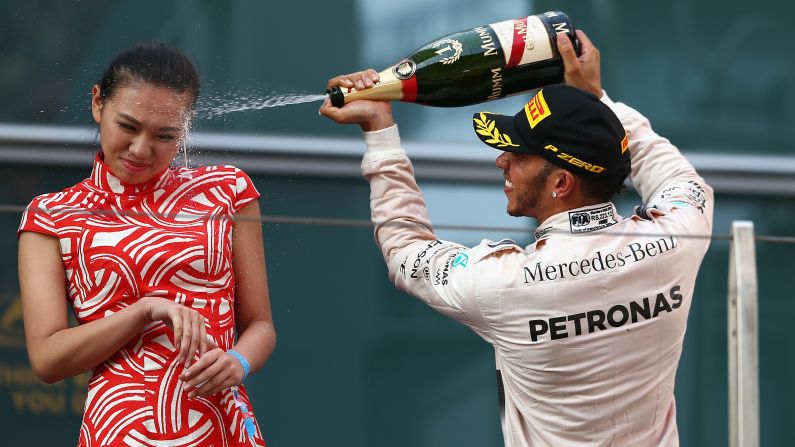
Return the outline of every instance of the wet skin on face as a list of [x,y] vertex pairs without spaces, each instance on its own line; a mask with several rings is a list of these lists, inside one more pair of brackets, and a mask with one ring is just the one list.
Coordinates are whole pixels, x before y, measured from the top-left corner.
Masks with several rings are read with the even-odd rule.
[[147,182],[167,169],[185,142],[190,121],[192,98],[189,93],[158,86],[144,82],[132,82],[115,89],[112,96],[103,101],[99,97],[99,89],[95,86],[92,92],[92,114],[100,129],[100,141],[104,162],[116,177],[128,184],[138,184]]

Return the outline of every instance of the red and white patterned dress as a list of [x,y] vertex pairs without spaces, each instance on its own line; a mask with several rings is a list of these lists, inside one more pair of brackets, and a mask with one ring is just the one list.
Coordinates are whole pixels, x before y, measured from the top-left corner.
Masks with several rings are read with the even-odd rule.
[[[204,316],[208,333],[221,349],[230,349],[235,339],[234,299],[235,282],[232,267],[232,215],[244,205],[258,198],[259,194],[247,174],[231,166],[169,169],[145,184],[129,185],[122,183],[97,156],[91,177],[68,189],[36,197],[23,215],[20,231],[33,231],[58,238],[65,270],[68,299],[80,325],[116,313],[143,297],[160,297],[175,301],[198,311]],[[183,368],[176,360],[178,352],[173,343],[173,332],[161,321],[146,326],[135,339],[94,370],[90,381],[78,446],[265,446],[258,426],[254,438],[247,437],[239,402],[251,407],[244,388],[238,387],[238,402],[230,389],[206,398],[188,398],[183,383],[178,378]]]

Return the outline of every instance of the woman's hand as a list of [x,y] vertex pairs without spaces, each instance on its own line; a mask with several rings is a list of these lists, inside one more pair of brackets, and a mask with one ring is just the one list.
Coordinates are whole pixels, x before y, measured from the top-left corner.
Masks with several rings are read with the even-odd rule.
[[147,322],[162,321],[174,331],[174,346],[179,348],[178,362],[183,363],[188,368],[197,352],[200,359],[213,345],[207,337],[204,317],[198,311],[167,299],[155,297],[144,297],[138,302],[145,306]]
[[232,355],[219,348],[215,348],[207,352],[193,365],[183,371],[179,378],[187,383],[186,388],[189,398],[210,396],[223,390],[240,384],[244,377],[244,370],[239,360]]

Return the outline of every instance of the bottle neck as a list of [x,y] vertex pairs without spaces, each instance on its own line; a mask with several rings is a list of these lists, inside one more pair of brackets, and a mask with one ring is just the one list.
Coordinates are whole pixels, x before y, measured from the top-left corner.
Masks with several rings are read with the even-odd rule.
[[[404,84],[408,83],[399,79],[393,74],[393,67],[383,70],[379,74],[380,81],[372,87],[362,90],[358,90],[351,88],[345,88],[335,87],[328,92],[333,105],[339,107],[346,103],[356,100],[379,100],[396,101],[405,100]],[[416,79],[413,84],[416,85]]]

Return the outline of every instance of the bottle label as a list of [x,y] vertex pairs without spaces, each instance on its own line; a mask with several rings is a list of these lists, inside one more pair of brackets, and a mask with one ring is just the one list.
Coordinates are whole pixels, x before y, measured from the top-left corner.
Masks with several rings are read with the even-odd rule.
[[553,49],[550,36],[544,23],[538,16],[530,16],[519,19],[509,20],[489,25],[495,32],[501,44],[505,60],[505,67],[508,68],[553,58]]
[[[555,33],[565,33],[571,35],[573,28],[567,16],[561,12],[556,11],[533,16],[528,16],[482,26],[443,36],[417,49],[406,58],[383,72],[382,82],[371,90],[384,87],[387,77],[401,88],[389,91],[389,100],[398,97],[403,101],[448,107],[467,105],[497,99],[551,83],[560,82],[563,75],[562,61],[557,56]],[[388,98],[382,95],[378,99]]]

